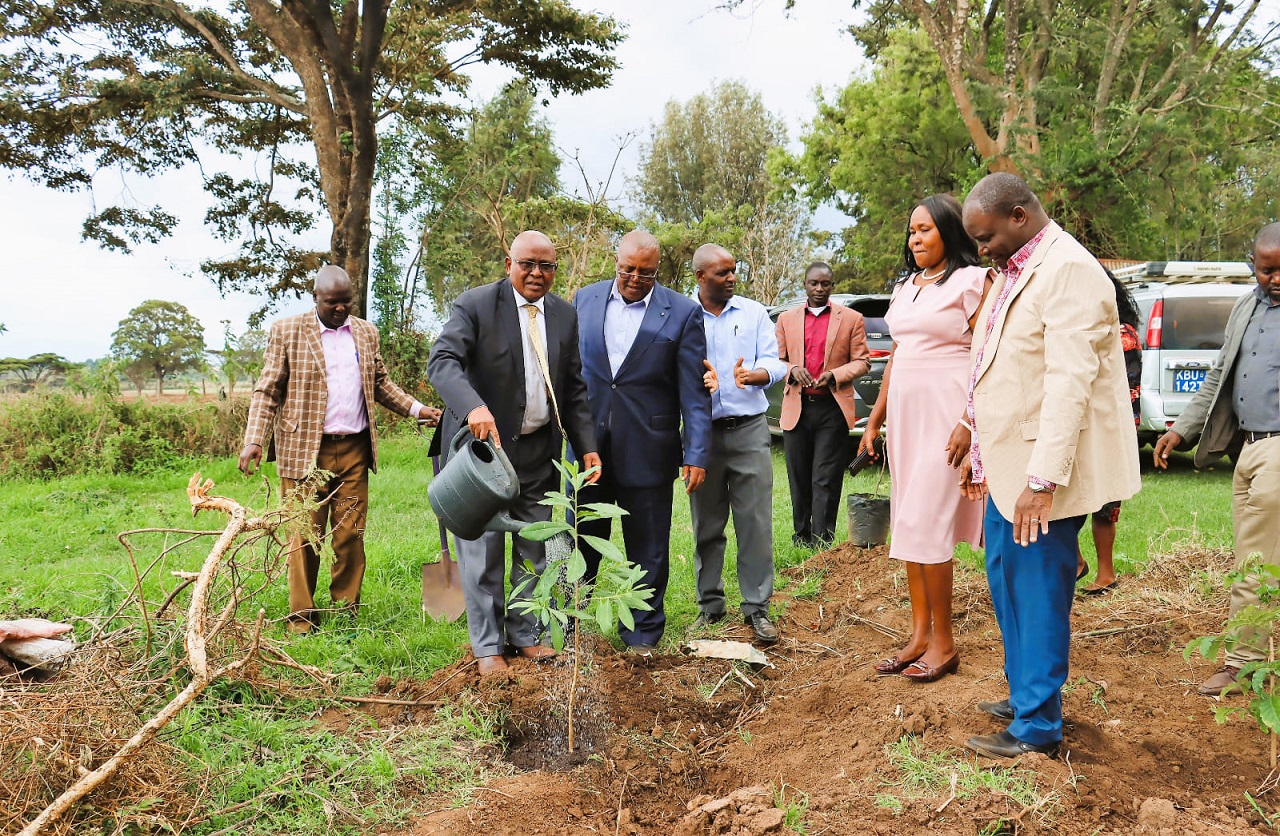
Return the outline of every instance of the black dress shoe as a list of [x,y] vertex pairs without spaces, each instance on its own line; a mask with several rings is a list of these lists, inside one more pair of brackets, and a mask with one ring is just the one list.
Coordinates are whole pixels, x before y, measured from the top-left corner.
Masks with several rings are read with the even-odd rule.
[[989,714],[1002,720],[1011,721],[1015,718],[1015,713],[1013,707],[1008,699],[996,701],[981,701],[977,703],[978,710]]
[[779,634],[777,629],[765,614],[761,613],[745,616],[745,623],[751,627],[755,640],[763,644],[772,644],[778,642]]
[[726,613],[713,613],[701,612],[697,618],[687,629],[687,634],[692,635],[702,632],[706,632],[714,625],[726,619]]
[[964,745],[980,754],[995,758],[1014,758],[1024,754],[1035,753],[1045,754],[1050,757],[1056,757],[1060,744],[1056,742],[1039,745],[1019,740],[1006,730],[994,734],[970,737]]

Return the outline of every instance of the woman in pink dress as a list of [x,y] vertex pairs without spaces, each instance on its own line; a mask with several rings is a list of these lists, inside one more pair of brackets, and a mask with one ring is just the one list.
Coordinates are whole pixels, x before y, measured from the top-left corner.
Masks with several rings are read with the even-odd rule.
[[891,524],[890,557],[905,561],[912,609],[912,635],[904,647],[874,666],[881,675],[900,674],[919,682],[931,682],[957,669],[960,660],[952,631],[952,558],[957,542],[981,545],[983,504],[966,499],[957,488],[957,475],[947,449],[968,450],[969,428],[960,418],[965,410],[973,322],[993,279],[990,271],[979,266],[977,247],[962,228],[960,204],[950,194],[925,197],[911,212],[904,253],[907,276],[898,282],[886,317],[894,343],[877,401],[870,416],[859,450],[872,450],[872,443],[888,418],[887,452],[891,476]]

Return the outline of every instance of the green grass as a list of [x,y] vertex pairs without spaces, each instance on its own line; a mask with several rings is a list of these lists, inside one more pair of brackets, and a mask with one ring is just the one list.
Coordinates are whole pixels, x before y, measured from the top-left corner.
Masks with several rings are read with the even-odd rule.
[[[202,809],[220,811],[266,792],[279,794],[267,805],[253,804],[199,827],[209,832],[233,826],[252,811],[265,810],[247,826],[255,833],[368,832],[375,822],[393,821],[403,814],[405,793],[453,788],[456,793],[481,778],[465,754],[494,734],[478,717],[455,707],[434,730],[404,731],[393,741],[384,730],[343,736],[318,728],[313,720],[318,703],[286,700],[233,684],[219,684],[174,725],[172,742],[189,757],[193,783],[211,775]],[[230,458],[191,462],[189,468],[137,476],[78,476],[49,481],[12,479],[0,483],[0,616],[39,615],[61,620],[102,616],[120,604],[133,586],[133,568],[115,536],[126,529],[153,527],[222,529],[223,517],[190,518],[184,487],[195,469],[218,482],[215,491],[262,510],[268,483],[275,490],[274,466],[265,469],[270,481],[242,478]],[[419,567],[440,553],[437,524],[425,496],[431,471],[424,441],[406,433],[380,443],[380,472],[371,477],[371,510],[367,539],[368,566],[358,621],[333,620],[327,629],[287,644],[295,660],[340,674],[339,687],[344,693],[367,693],[378,675],[421,678],[461,657],[468,643],[464,624],[438,624],[422,616]],[[1172,472],[1144,472],[1144,491],[1124,505],[1117,546],[1117,567],[1125,573],[1142,566],[1150,549],[1168,549],[1191,538],[1210,548],[1230,545],[1230,471],[1225,467],[1198,473],[1178,454]],[[665,644],[673,648],[696,615],[689,502],[677,490],[672,527],[672,572],[666,603],[669,627]],[[780,449],[774,448],[774,555],[778,571],[802,564],[811,552],[792,547],[788,485]],[[212,541],[205,539],[176,550],[152,567],[144,583],[148,600],[157,601],[177,583],[169,571],[197,569]],[[283,580],[263,596],[273,638],[283,640],[288,595]],[[791,581],[780,577],[778,588],[798,597],[821,597],[821,573],[813,572]],[[924,791],[940,768],[925,756],[903,751],[901,763],[916,763],[913,791]],[[148,534],[133,538],[140,567],[144,569],[164,548],[164,535]],[[725,583],[732,614],[738,597],[731,535]],[[845,492],[874,492],[877,472],[846,478]],[[968,566],[980,566],[981,556],[962,546],[957,555]],[[843,538],[847,529],[843,503],[836,531]],[[884,795],[882,804],[901,805],[894,795]],[[1085,553],[1092,558],[1090,538],[1084,535]],[[787,815],[803,819],[799,807]],[[887,496],[888,479],[879,488]]]
[[898,812],[905,809],[907,802],[923,799],[938,800],[950,797],[953,781],[956,800],[987,793],[1006,795],[1023,806],[1044,810],[1053,808],[1054,800],[1041,798],[1036,787],[1035,771],[1012,768],[980,768],[972,757],[954,749],[927,750],[914,737],[905,736],[885,747],[887,758],[897,774],[883,781],[891,790],[876,795],[876,806]]

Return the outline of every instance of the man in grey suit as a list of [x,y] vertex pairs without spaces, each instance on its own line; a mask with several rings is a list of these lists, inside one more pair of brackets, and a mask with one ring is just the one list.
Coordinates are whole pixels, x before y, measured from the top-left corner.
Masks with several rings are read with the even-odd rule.
[[[1167,469],[1170,450],[1199,441],[1194,458],[1196,466],[1204,467],[1225,453],[1238,451],[1233,481],[1233,521],[1234,549],[1238,568],[1253,554],[1264,564],[1280,565],[1280,430],[1280,222],[1262,227],[1255,239],[1252,259],[1258,287],[1240,297],[1228,318],[1223,347],[1196,395],[1166,434],[1154,446],[1154,464]],[[1199,686],[1199,693],[1214,696],[1241,690],[1237,678],[1244,666],[1267,659],[1266,635],[1256,629],[1240,630],[1233,646],[1228,647],[1223,667]],[[1246,577],[1231,586],[1230,616],[1258,602],[1258,581]]]
[[[467,427],[478,440],[490,438],[509,455],[520,482],[520,494],[508,512],[518,522],[550,520],[552,508],[537,503],[558,486],[553,461],[560,458],[565,434],[586,468],[600,465],[582,373],[576,312],[569,303],[549,293],[557,267],[555,246],[542,232],[526,231],[514,238],[505,262],[508,278],[463,293],[454,304],[452,314],[432,348],[427,375],[447,406],[441,427],[446,448],[460,428]],[[475,540],[458,539],[458,559],[468,618],[469,638],[481,675],[506,669],[504,653],[508,647],[527,659],[542,660],[555,655],[551,649],[540,645],[542,628],[533,617],[507,607],[504,596],[505,534],[490,532]],[[544,545],[513,534],[510,580],[513,590],[529,577],[523,565],[527,559],[540,574],[546,562]]]

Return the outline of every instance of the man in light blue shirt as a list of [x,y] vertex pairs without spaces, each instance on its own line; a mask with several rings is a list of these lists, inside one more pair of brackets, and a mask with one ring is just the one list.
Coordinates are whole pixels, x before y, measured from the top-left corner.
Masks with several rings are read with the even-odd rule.
[[779,359],[774,325],[761,303],[735,296],[736,261],[725,248],[708,243],[697,250],[692,259],[698,289],[695,299],[702,305],[708,357],[722,384],[712,396],[711,457],[702,489],[690,495],[695,538],[695,566],[700,614],[690,631],[700,630],[726,617],[723,571],[727,540],[725,530],[732,511],[737,541],[737,564],[743,614],[757,641],[768,644],[776,642],[779,634],[767,615],[773,589],[772,466],[769,431],[764,415],[767,405],[765,390],[787,374],[787,366]]

